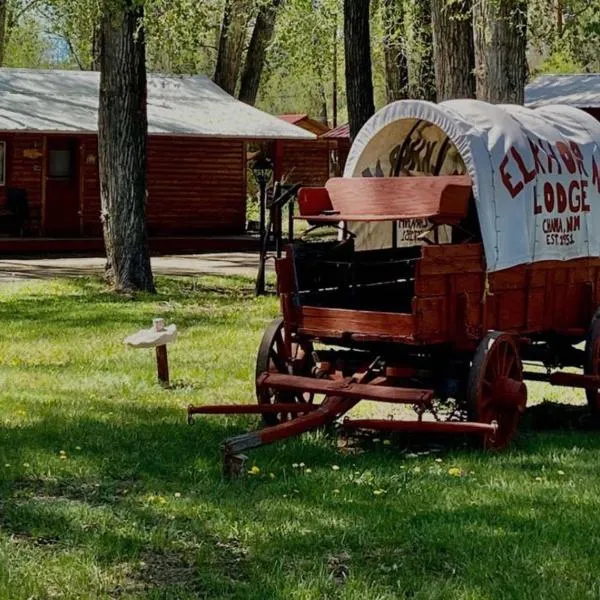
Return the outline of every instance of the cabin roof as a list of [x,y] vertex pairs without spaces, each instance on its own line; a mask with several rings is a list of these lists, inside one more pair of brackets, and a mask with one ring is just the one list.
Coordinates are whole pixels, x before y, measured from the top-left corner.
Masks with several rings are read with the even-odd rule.
[[525,89],[525,105],[534,107],[552,104],[564,104],[580,108],[600,108],[600,73],[594,74],[554,75],[544,75],[537,78],[527,85]]
[[[225,92],[205,76],[183,76],[148,74],[148,112],[149,130],[150,134],[215,137],[228,137],[248,139],[315,139],[315,135],[237,100]],[[56,70],[37,70],[0,68],[0,131],[88,132],[97,133],[99,84],[99,72]]]
[[329,131],[330,127],[326,124],[322,122],[312,118],[307,114],[300,114],[291,113],[279,115],[279,118],[298,127],[310,132],[319,136]]
[[332,129],[320,136],[320,137],[325,138],[350,139],[349,124],[348,123],[337,126],[336,128]]

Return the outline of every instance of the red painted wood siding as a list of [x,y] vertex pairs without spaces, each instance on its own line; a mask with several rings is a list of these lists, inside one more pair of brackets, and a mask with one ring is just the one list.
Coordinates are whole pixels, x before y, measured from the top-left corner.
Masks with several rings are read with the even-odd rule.
[[[155,136],[149,139],[148,173],[148,227],[150,235],[241,234],[245,230],[246,174],[244,144],[243,140],[170,137]],[[36,150],[42,153],[44,146],[44,136],[40,134],[0,134],[0,141],[7,141],[7,186],[20,187],[27,189],[30,206],[41,213],[43,189],[43,157],[27,158],[24,150]],[[98,166],[98,147],[96,135],[79,135],[80,183],[81,233],[86,236],[99,236],[102,232],[100,217],[101,208]],[[0,205],[5,203],[5,187],[0,187]]]
[[[31,212],[37,222],[40,218],[42,201],[43,154],[43,136],[38,134],[5,134],[0,132],[0,141],[6,141],[6,186],[0,186],[0,205],[4,205],[6,201],[6,187],[13,187],[23,188],[27,191]],[[40,154],[38,156],[27,157],[28,151]],[[33,224],[37,228],[38,222]]]
[[[245,226],[245,196],[246,192],[244,142],[236,140],[225,140],[161,137],[150,137],[148,152],[148,191],[147,222],[150,235],[166,235],[208,233],[243,233]],[[84,235],[101,235],[99,182],[97,161],[92,161],[97,155],[97,141],[94,135],[84,139],[83,164],[84,181],[83,188]]]
[[281,163],[278,167],[279,175],[284,177],[289,183],[300,183],[305,186],[323,187],[329,178],[329,143],[325,140],[309,140],[305,141],[281,141]]
[[80,187],[82,196],[81,200],[82,212],[82,234],[85,236],[102,236],[102,227],[100,218],[101,210],[100,191],[98,165],[98,147],[96,135],[88,135],[80,137],[80,167],[81,185]]
[[244,232],[245,220],[246,170],[244,144],[242,140],[157,137],[150,138],[148,157],[148,191],[149,197],[147,211],[149,234],[210,233],[224,233],[239,234]]

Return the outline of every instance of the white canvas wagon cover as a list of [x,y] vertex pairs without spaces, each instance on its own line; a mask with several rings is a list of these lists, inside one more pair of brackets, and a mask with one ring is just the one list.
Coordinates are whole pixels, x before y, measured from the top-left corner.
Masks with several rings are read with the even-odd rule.
[[[467,174],[471,176],[488,271],[496,271],[521,264],[545,260],[563,260],[600,255],[600,123],[587,113],[569,106],[554,105],[531,109],[515,105],[492,105],[477,100],[449,100],[439,104],[410,100],[395,102],[376,113],[359,132],[352,146],[344,173],[345,177],[433,174]],[[389,223],[363,223],[352,228],[357,235],[357,247],[368,249],[391,247],[392,233]],[[410,229],[412,224],[399,224]]]

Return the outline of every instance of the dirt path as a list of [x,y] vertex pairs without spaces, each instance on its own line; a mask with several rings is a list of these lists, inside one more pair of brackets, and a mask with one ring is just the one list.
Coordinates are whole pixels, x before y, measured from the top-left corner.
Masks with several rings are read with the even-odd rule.
[[[165,256],[151,258],[154,274],[193,276],[203,274],[234,275],[250,277],[255,277],[258,265],[258,255],[254,253],[216,253],[214,254]],[[47,258],[25,259],[8,258],[0,260],[0,283],[31,279],[49,279],[59,277],[76,277],[102,273],[105,262],[103,258]],[[269,261],[268,268],[272,268],[272,261]]]

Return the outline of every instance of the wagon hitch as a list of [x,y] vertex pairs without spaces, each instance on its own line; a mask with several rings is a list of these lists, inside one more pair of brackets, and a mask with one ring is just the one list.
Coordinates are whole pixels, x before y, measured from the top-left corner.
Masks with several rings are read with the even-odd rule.
[[[223,456],[223,474],[227,479],[238,474],[237,469],[241,462],[242,466],[245,458],[242,452],[281,440],[296,436],[331,423],[354,407],[362,398],[356,390],[355,386],[372,387],[364,385],[375,376],[381,359],[377,357],[364,372],[345,379],[342,383],[325,380],[309,380],[324,384],[334,384],[318,391],[326,394],[325,400],[310,411],[305,410],[307,405],[301,405],[304,409],[304,413],[293,419],[264,429],[235,436],[224,440],[221,445]],[[273,380],[274,375],[265,374],[259,378],[258,383],[259,387],[268,383],[269,386],[280,384],[290,387],[291,383],[282,382],[277,379]],[[300,379],[303,384],[305,378],[288,376],[292,379]]]

